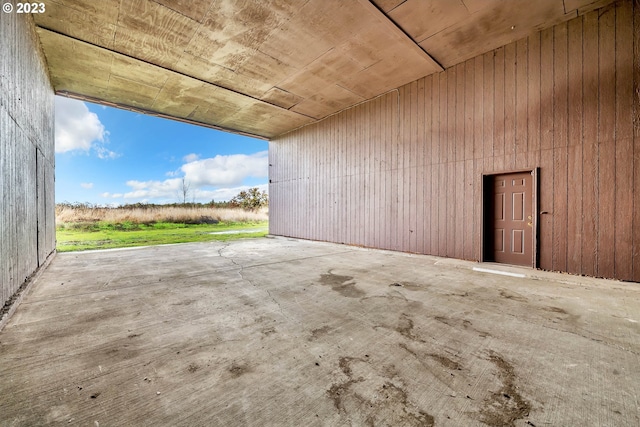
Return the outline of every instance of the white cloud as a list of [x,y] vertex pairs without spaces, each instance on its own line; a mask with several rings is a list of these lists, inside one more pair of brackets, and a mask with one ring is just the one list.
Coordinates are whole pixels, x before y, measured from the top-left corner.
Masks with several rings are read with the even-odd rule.
[[94,145],[94,148],[98,157],[101,159],[114,159],[121,156],[117,153],[112,151],[105,148],[104,146],[100,145]]
[[246,177],[266,178],[268,175],[268,151],[263,151],[249,155],[242,154],[226,155],[218,155],[212,158],[197,160],[187,163],[181,167],[186,180],[196,187],[206,186],[207,185],[216,187],[229,186],[239,186]]
[[[182,197],[181,187],[182,183],[182,179],[179,178],[162,181],[146,181],[142,182],[133,180],[126,183],[133,190],[124,194],[116,193],[118,194],[102,193],[103,197],[117,198],[122,197],[130,200],[134,199],[154,200],[162,202],[180,202]],[[261,185],[229,187],[210,190],[199,188],[190,188],[188,199],[203,202],[207,202],[212,200],[219,201],[227,201],[236,196],[239,192],[253,187],[257,187],[262,191],[268,191],[268,184],[261,184]]]
[[80,183],[80,186],[85,189],[92,189],[94,184],[92,183]]
[[63,153],[71,151],[83,151],[87,153],[93,149],[98,157],[102,159],[112,159],[120,156],[112,151],[108,150],[105,146],[108,142],[108,137],[109,133],[105,128],[96,114],[90,111],[84,102],[75,99],[57,96],[55,98],[55,149],[56,153]]
[[131,180],[126,182],[127,186],[131,187],[132,191],[125,193],[123,197],[127,199],[149,198],[154,199],[164,198],[173,199],[178,199],[180,195],[180,191],[182,182],[182,178],[174,178],[161,181],[143,181]]
[[188,163],[191,162],[193,162],[199,160],[200,156],[199,154],[192,153],[183,157],[183,160]]
[[95,113],[90,112],[84,102],[74,99],[57,96],[55,98],[55,151],[59,153],[75,150],[89,151],[95,141],[104,142],[106,131],[104,127]]
[[189,187],[187,199],[196,201],[205,202],[212,200],[219,201],[229,200],[240,192],[256,186],[261,190],[267,191],[268,184],[248,186],[241,183],[248,177],[266,178],[268,174],[268,152],[264,151],[253,154],[218,155],[212,158],[201,159],[195,154],[190,154],[184,157],[185,163],[179,170],[167,172],[168,179],[143,181],[137,180],[130,180],[125,183],[132,190],[124,193],[103,193],[101,197],[110,198],[122,198],[129,202],[152,201],[157,203],[180,202],[183,196],[182,186],[183,178]]
[[114,193],[104,192],[100,194],[101,197],[106,198],[122,198],[124,194],[120,193]]

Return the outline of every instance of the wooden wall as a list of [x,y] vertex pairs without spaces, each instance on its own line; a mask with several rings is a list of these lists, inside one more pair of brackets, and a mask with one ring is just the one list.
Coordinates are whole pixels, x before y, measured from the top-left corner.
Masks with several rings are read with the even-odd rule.
[[0,310],[26,280],[46,259],[55,248],[54,161],[54,115],[53,92],[29,16],[3,12],[0,16],[0,114]]
[[278,138],[270,142],[270,230],[272,234],[473,260],[481,259],[481,192],[483,174],[539,168],[539,212],[539,258],[539,268],[594,276],[640,281],[640,3],[624,0],[546,30],[407,85],[385,95]]

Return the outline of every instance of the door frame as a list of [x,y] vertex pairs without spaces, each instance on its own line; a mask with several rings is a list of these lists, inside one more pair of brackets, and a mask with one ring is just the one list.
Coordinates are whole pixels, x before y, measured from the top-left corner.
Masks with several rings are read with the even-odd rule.
[[486,231],[492,226],[492,219],[489,214],[490,204],[493,203],[490,196],[494,193],[492,185],[494,176],[515,173],[531,173],[532,177],[532,195],[533,199],[532,208],[532,237],[533,243],[532,254],[533,261],[531,267],[535,269],[539,267],[539,221],[539,209],[538,205],[539,195],[539,167],[531,169],[522,169],[499,171],[494,171],[490,173],[483,173],[481,177],[481,199],[482,205],[480,211],[481,215],[480,246],[481,262],[493,262],[492,255],[488,253],[494,248],[489,244],[492,234]]

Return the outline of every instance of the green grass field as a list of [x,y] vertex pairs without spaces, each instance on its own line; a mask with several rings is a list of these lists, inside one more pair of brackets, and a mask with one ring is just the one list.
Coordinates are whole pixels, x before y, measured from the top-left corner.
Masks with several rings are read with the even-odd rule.
[[232,223],[204,224],[188,224],[160,222],[148,225],[128,222],[116,223],[102,221],[93,223],[67,223],[57,228],[56,233],[58,252],[63,252],[141,246],[191,242],[218,241],[226,241],[234,239],[264,237],[268,232],[268,221]]

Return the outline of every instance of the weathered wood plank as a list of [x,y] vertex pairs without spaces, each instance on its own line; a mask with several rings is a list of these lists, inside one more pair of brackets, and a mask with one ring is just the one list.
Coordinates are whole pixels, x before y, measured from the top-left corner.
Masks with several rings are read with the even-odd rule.
[[541,123],[541,149],[545,150],[553,147],[553,75],[554,71],[553,62],[554,43],[553,34],[553,29],[549,29],[541,32],[540,59],[540,67],[541,71],[540,82],[540,101],[541,109],[540,113]]
[[0,29],[0,37],[3,41],[0,48],[2,82],[0,82],[0,291],[0,308],[5,304],[54,249],[55,233],[52,205],[54,190],[51,184],[54,178],[53,164],[54,154],[53,95],[45,63],[28,16],[14,13],[2,15]]
[[514,148],[515,154],[515,160],[514,169],[524,169],[529,167],[528,150],[528,119],[527,115],[529,102],[528,93],[528,77],[529,73],[528,62],[528,39],[522,39],[516,43],[516,78],[515,109],[515,144]]
[[540,190],[539,207],[540,211],[539,222],[539,245],[540,249],[539,262],[540,268],[550,270],[553,268],[553,217],[554,213],[553,198],[553,149],[543,149],[540,154]]
[[483,90],[483,118],[484,160],[484,171],[488,173],[493,171],[493,163],[494,147],[495,143],[494,138],[494,121],[495,113],[494,102],[495,96],[494,81],[494,52],[489,52],[483,56],[484,81]]
[[629,2],[618,2],[615,7],[616,15],[615,35],[616,39],[615,55],[616,97],[615,113],[616,117],[615,134],[616,140],[615,171],[615,263],[614,267],[615,277],[626,280],[633,280],[633,164],[633,94],[633,70],[634,66],[633,49],[633,44],[624,41],[633,40],[633,4]]
[[541,121],[540,104],[540,82],[541,78],[540,47],[540,32],[529,37],[528,50],[528,72],[527,76],[528,86],[527,115],[527,144],[529,155],[529,167],[533,168],[539,166],[540,160],[540,125]]
[[[634,177],[633,208],[634,212],[633,219],[633,280],[640,283],[640,97],[634,95],[633,100],[633,146],[634,168]],[[640,56],[640,24],[640,6],[635,2],[633,6],[633,26],[634,30],[633,45],[633,56],[635,62]],[[633,67],[633,93],[636,94],[640,93],[640,67]]]
[[404,163],[405,165],[405,153],[406,145],[405,134],[407,117],[404,113],[406,104],[406,86],[399,89],[398,125],[396,146],[397,144],[397,160],[395,168],[397,171],[397,184],[398,188],[397,197],[398,202],[397,213],[397,250],[404,250],[408,231],[406,230],[405,217],[405,211],[407,207],[405,203],[405,185],[409,185],[406,181]]
[[483,97],[484,77],[484,60],[483,56],[474,57],[474,65],[473,69],[474,74],[473,89],[473,115],[471,119],[472,123],[473,155],[473,159],[480,159],[484,157],[484,120],[483,113],[484,101]]
[[447,76],[446,97],[446,106],[445,110],[447,115],[447,122],[446,126],[443,130],[445,137],[445,153],[444,161],[448,163],[456,161],[457,141],[456,137],[457,133],[456,112],[456,91],[457,79],[459,67],[455,66],[450,69],[446,72]]
[[425,188],[424,183],[425,161],[425,147],[426,143],[425,136],[425,80],[424,78],[417,81],[416,129],[416,137],[417,150],[415,154],[416,160],[416,253],[424,253],[425,239],[424,240],[425,218]]
[[432,88],[433,99],[432,104],[432,115],[433,119],[431,132],[432,140],[433,160],[430,174],[431,180],[431,204],[432,208],[430,234],[431,232],[431,249],[430,254],[435,255],[439,254],[439,240],[440,236],[439,229],[439,216],[440,210],[438,209],[439,195],[439,184],[440,142],[440,136],[439,131],[441,126],[440,115],[440,77],[442,73],[433,75]]
[[598,58],[599,88],[598,108],[599,112],[598,141],[598,183],[599,189],[598,212],[599,217],[598,232],[598,266],[597,275],[607,278],[614,277],[615,257],[615,158],[616,150],[615,127],[615,8],[609,8],[599,13],[599,54]]
[[[584,60],[583,65],[583,115],[584,119],[583,162],[583,172],[582,209],[584,213],[582,231],[583,236],[582,253],[582,274],[593,276],[597,273],[598,235],[598,226],[599,220],[597,207],[599,190],[598,179],[598,105],[599,90],[598,77],[598,63],[594,60]],[[592,12],[583,17],[583,58],[598,58],[598,12]]]
[[452,226],[454,230],[454,256],[458,258],[464,258],[464,243],[465,201],[464,181],[465,173],[464,165],[465,147],[465,140],[464,136],[465,128],[465,95],[466,65],[464,62],[456,66],[457,70],[455,93],[455,137],[454,141],[455,147],[455,157],[454,155],[455,166],[452,179],[455,184],[455,191],[452,215],[453,222]]
[[474,193],[473,189],[474,169],[474,113],[476,89],[475,88],[475,72],[476,60],[470,60],[465,63],[466,76],[465,74],[464,123],[464,155],[465,165],[464,169],[463,202],[463,250],[462,257],[465,259],[473,259],[474,231],[475,224],[478,220],[474,215]]
[[504,51],[505,56],[504,61],[504,116],[503,120],[504,134],[504,170],[515,170],[516,139],[516,107],[517,103],[516,98],[517,93],[516,88],[516,43],[511,43],[505,46]]
[[568,220],[567,213],[567,187],[568,183],[567,172],[567,83],[568,79],[567,72],[567,29],[566,24],[561,24],[554,27],[554,51],[553,98],[553,127],[554,165],[553,190],[553,269],[559,271],[566,271],[567,263],[567,224]]
[[481,259],[482,241],[482,191],[482,174],[484,170],[484,162],[483,162],[485,142],[484,141],[485,134],[484,125],[484,84],[485,80],[484,58],[478,55],[475,59],[474,103],[473,129],[474,147],[473,178],[472,179],[473,203],[473,236],[472,259],[479,261]]
[[583,188],[582,173],[583,155],[582,157],[583,141],[583,58],[582,19],[576,19],[569,22],[568,27],[568,68],[569,82],[567,94],[568,98],[568,119],[567,138],[569,147],[568,152],[568,165],[567,174],[568,178],[567,199],[568,216],[567,233],[567,271],[576,274],[580,274],[582,269],[582,250],[583,236],[582,229],[583,223],[582,194]]
[[433,76],[429,76],[425,78],[424,95],[425,100],[424,119],[424,138],[425,148],[423,162],[424,160],[424,196],[423,200],[424,212],[424,246],[423,253],[428,254],[432,254],[432,226],[434,211],[432,180],[433,160],[433,114],[434,104],[433,81]]
[[505,143],[505,46],[496,50],[494,60],[495,64],[494,75],[495,83],[494,106],[494,160],[494,170],[499,171],[503,170],[504,165]]
[[417,105],[418,93],[418,82],[414,81],[409,86],[409,118],[410,128],[409,135],[410,147],[408,151],[409,155],[409,161],[405,162],[405,166],[409,171],[409,187],[407,203],[409,207],[408,217],[409,223],[408,229],[409,241],[408,251],[412,252],[417,252],[417,230],[418,226],[417,221],[417,215],[418,205],[422,202],[418,198],[417,187],[418,189],[417,176],[418,142],[418,109]]

